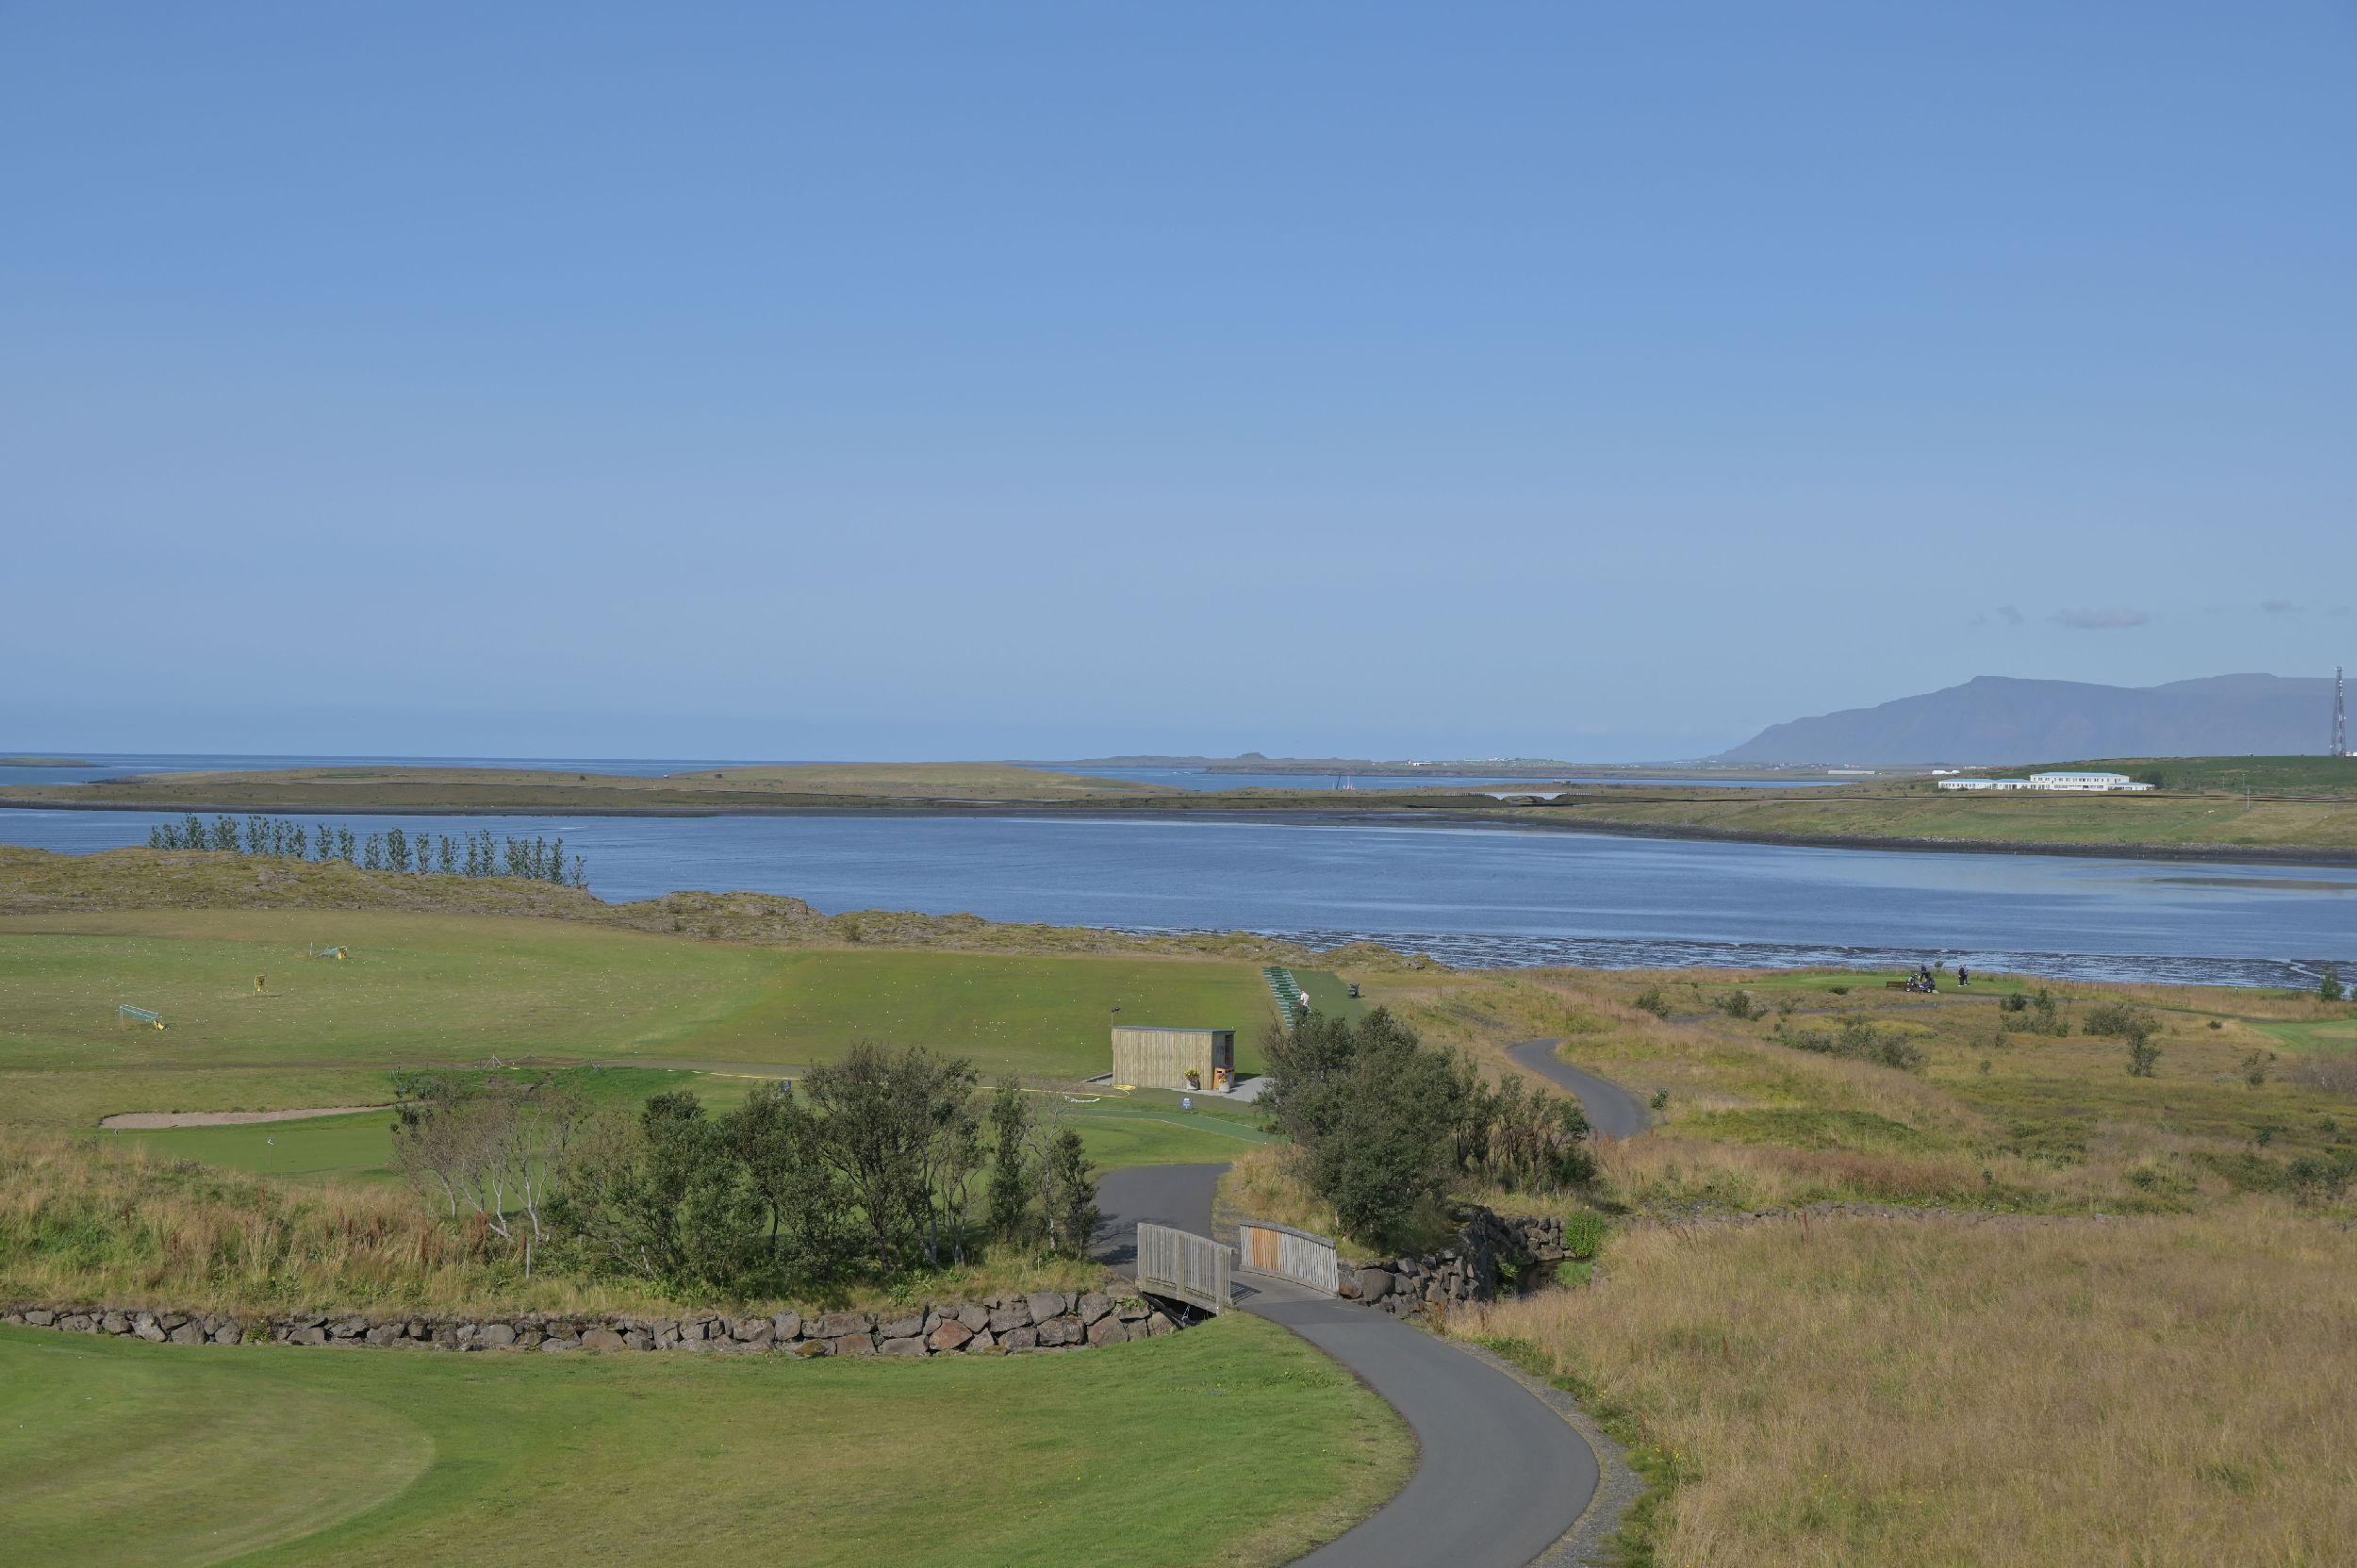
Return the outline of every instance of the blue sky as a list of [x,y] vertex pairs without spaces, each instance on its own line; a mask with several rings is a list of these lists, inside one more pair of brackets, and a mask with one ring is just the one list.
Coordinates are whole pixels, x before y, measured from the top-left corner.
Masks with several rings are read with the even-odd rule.
[[0,7],[0,747],[594,755],[1049,756],[1130,750],[1634,758],[1712,751],[1768,722],[2001,673],[2142,684],[2239,669],[2315,674],[2357,656],[2357,12],[2330,4],[1074,7],[90,6]]

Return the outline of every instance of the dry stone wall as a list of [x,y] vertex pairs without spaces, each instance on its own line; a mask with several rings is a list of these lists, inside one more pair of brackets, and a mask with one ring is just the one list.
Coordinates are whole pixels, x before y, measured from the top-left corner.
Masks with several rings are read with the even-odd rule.
[[1534,1263],[1555,1263],[1564,1260],[1563,1221],[1559,1216],[1507,1218],[1486,1208],[1473,1208],[1455,1244],[1431,1254],[1400,1257],[1343,1269],[1337,1294],[1397,1315],[1409,1315],[1432,1307],[1445,1308],[1495,1297],[1509,1269],[1517,1273]]
[[462,1351],[682,1351],[713,1354],[926,1358],[1075,1350],[1167,1335],[1181,1325],[1139,1297],[1043,1291],[877,1313],[849,1311],[806,1314],[789,1311],[765,1315],[705,1314],[653,1318],[590,1314],[441,1315],[406,1313],[272,1314],[192,1313],[128,1307],[18,1305],[0,1312],[0,1323],[185,1345],[266,1343],[305,1345],[403,1347]]

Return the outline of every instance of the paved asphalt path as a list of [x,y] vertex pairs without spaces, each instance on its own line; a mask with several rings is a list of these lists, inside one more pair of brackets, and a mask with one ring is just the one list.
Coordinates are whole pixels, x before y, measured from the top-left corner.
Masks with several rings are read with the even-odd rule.
[[[1594,1493],[1599,1479],[1595,1457],[1576,1430],[1512,1378],[1440,1339],[1397,1318],[1261,1275],[1237,1276],[1237,1304],[1308,1339],[1354,1371],[1407,1420],[1421,1444],[1418,1466],[1408,1485],[1378,1511],[1335,1541],[1298,1561],[1318,1568],[1524,1568],[1568,1531]],[[1098,1254],[1118,1265],[1134,1263],[1134,1224],[1145,1219],[1211,1235],[1215,1185],[1224,1165],[1140,1166],[1104,1173],[1097,1199],[1104,1218]]]
[[1619,1138],[1641,1133],[1650,1123],[1646,1112],[1637,1099],[1620,1085],[1562,1062],[1556,1054],[1560,1039],[1539,1039],[1509,1046],[1507,1052],[1513,1060],[1571,1092],[1579,1099],[1592,1130],[1598,1134]]

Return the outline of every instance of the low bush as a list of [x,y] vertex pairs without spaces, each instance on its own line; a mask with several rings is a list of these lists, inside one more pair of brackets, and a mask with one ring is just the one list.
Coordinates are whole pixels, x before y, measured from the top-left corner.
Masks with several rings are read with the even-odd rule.
[[1602,1215],[1592,1211],[1582,1210],[1564,1216],[1563,1245],[1567,1257],[1581,1262],[1592,1261],[1601,1251],[1606,1234],[1606,1225]]
[[2000,1001],[2001,1021],[2005,1031],[2054,1037],[2067,1037],[2070,1031],[2069,1022],[2063,1015],[2052,992],[2042,986],[2036,994],[2008,993]]
[[1836,1032],[1800,1031],[1782,1035],[1783,1043],[1806,1051],[1865,1062],[1907,1071],[1920,1071],[1924,1062],[1923,1052],[1900,1031],[1882,1029],[1863,1015],[1852,1015],[1839,1020]]

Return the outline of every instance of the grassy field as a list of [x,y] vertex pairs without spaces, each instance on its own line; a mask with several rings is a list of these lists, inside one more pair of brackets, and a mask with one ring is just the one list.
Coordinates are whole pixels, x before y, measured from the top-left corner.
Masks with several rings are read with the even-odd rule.
[[1467,1337],[1517,1342],[1624,1423],[1647,1473],[1667,1489],[1652,1529],[1652,1560],[1707,1568],[2115,1564],[2151,1568],[2342,1562],[2357,1532],[2357,1360],[2347,1352],[2350,1322],[2357,1321],[2357,1239],[2347,1229],[2263,1208],[2225,1214],[2107,1222],[1832,1220],[1638,1232],[1611,1244],[1603,1289],[1556,1291],[1459,1316],[1451,1329]]
[[[87,1127],[111,1112],[277,1109],[381,1101],[388,1067],[498,1059],[668,1065],[758,1076],[787,1075],[865,1039],[970,1056],[982,1071],[1071,1081],[1105,1069],[1112,1007],[1125,1022],[1234,1028],[1247,1070],[1273,1007],[1256,966],[1239,963],[1110,956],[1037,956],[846,949],[783,949],[714,943],[560,921],[356,911],[154,911],[0,917],[0,977],[11,1003],[0,1019],[0,1121]],[[161,1012],[166,1032],[119,1024],[119,1001]],[[350,962],[305,958],[306,945],[347,944]]]
[[1413,1441],[1374,1395],[1320,1354],[1276,1328],[1240,1313],[1185,1334],[1078,1356],[898,1365],[882,1362],[333,1353],[271,1346],[201,1350],[0,1328],[0,1503],[12,1561],[102,1564],[545,1564],[706,1561],[849,1566],[1087,1561],[1116,1539],[1124,1563],[1278,1563],[1338,1531],[1405,1480]]
[[[2357,1099],[2317,1087],[2308,1064],[2333,1057],[2357,1032],[2357,1006],[2230,988],[2070,986],[1981,975],[1969,991],[1922,996],[1885,990],[1883,974],[1531,971],[1510,976],[1385,977],[1381,983],[1398,1011],[1430,1037],[1462,1045],[1507,1071],[1502,1044],[1541,1035],[1564,1037],[1564,1058],[1663,1101],[1651,1134],[1603,1150],[1607,1199],[1643,1213],[1853,1200],[2051,1213],[2185,1212],[2238,1193],[2273,1190],[2299,1156],[2357,1158]],[[2153,1076],[2130,1076],[2124,1041],[2084,1027],[2105,1003],[2149,1007],[2161,1021]],[[1833,1043],[1850,1021],[1921,1058],[1913,1072],[1799,1047]],[[2004,1030],[2002,996],[2044,986],[2071,1032],[2059,1037]],[[1738,990],[1749,997],[1752,1017],[1731,1017],[1721,1005]],[[1635,1006],[1650,993],[1668,1019]],[[2262,1081],[2248,1081],[2256,1051]]]
[[2290,852],[2306,850],[2344,855],[2357,850],[2357,799],[2328,801],[2256,800],[2247,804],[2239,796],[1986,794],[1946,795],[1921,789],[1752,790],[1740,795],[1638,800],[1599,796],[1574,798],[1525,812],[1535,819],[1660,828],[1699,829],[1739,836],[1953,841],[1966,843],[2250,849]]
[[653,776],[577,773],[525,769],[385,766],[146,775],[86,784],[0,787],[0,799],[236,811],[516,811],[569,813],[719,812],[849,800],[971,801],[1046,801],[1173,794],[1163,786],[988,763],[775,765]]

